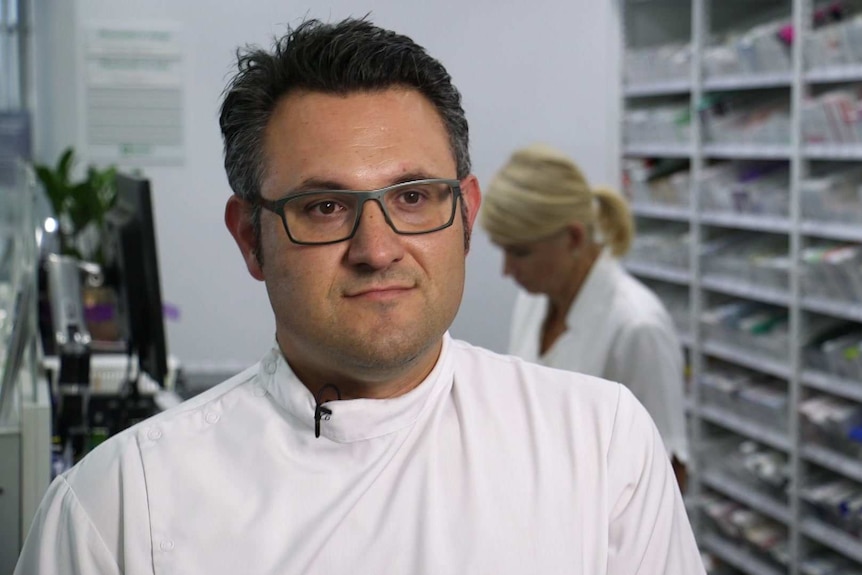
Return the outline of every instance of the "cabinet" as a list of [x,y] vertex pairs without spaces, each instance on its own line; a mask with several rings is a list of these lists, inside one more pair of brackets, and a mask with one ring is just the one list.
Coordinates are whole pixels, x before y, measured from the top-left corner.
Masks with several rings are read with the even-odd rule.
[[0,462],[0,573],[12,573],[20,546],[50,479],[50,456],[51,426],[49,389],[47,383],[37,372],[37,237],[33,209],[35,184],[31,172],[21,163],[0,158]]
[[694,460],[689,500],[699,544],[714,560],[713,573],[779,574],[850,573],[862,569],[862,112],[862,2],[847,0],[651,0],[622,2],[624,34],[622,129],[624,186],[637,218],[638,238],[625,265],[656,290],[669,307],[686,346],[691,372],[687,404]]

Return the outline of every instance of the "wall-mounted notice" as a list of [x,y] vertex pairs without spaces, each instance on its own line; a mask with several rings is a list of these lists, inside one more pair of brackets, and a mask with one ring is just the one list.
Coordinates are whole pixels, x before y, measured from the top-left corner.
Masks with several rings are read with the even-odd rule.
[[87,25],[84,55],[86,75],[84,100],[86,141],[89,159],[142,165],[179,164],[184,160],[184,136],[182,50],[179,38],[179,26],[174,24],[136,25],[100,22]]

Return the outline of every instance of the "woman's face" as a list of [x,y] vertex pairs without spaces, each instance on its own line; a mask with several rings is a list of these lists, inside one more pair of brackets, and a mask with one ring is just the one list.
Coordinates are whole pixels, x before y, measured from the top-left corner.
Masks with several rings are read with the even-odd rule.
[[504,253],[503,276],[510,276],[526,291],[536,294],[551,294],[559,289],[559,284],[566,282],[570,275],[570,271],[575,262],[575,258],[571,235],[567,229],[548,238],[528,243],[500,246]]

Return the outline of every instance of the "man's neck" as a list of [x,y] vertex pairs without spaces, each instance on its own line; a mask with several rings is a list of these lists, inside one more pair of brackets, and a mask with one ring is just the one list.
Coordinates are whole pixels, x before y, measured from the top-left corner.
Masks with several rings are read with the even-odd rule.
[[[401,365],[388,368],[377,366],[373,367],[353,366],[349,371],[340,369],[344,364],[338,361],[322,362],[318,365],[296,359],[280,345],[282,355],[298,378],[316,398],[324,386],[331,386],[337,389],[341,399],[390,399],[406,394],[421,384],[433,370],[439,358],[442,347],[442,339],[417,357]],[[336,399],[333,389],[333,393],[326,392],[325,401]]]

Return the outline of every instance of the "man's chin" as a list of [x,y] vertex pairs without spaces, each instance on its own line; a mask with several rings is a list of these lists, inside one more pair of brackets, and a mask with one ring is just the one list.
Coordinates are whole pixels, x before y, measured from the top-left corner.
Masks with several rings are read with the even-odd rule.
[[[371,371],[389,372],[402,370],[416,364],[429,349],[433,348],[438,339],[430,337],[419,338],[415,337],[415,331],[411,331],[409,326],[388,325],[384,329],[377,332],[373,331],[362,334],[356,334],[352,340],[342,345],[342,354],[346,362],[352,363],[355,368]],[[414,337],[406,339],[405,334],[413,333]]]

